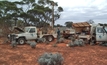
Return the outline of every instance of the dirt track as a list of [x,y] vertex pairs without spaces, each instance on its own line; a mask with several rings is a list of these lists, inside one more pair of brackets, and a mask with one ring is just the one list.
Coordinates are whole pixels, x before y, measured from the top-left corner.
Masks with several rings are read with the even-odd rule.
[[64,65],[107,65],[107,48],[105,47],[99,46],[97,45],[93,46],[87,45],[84,47],[79,47],[71,48],[66,46],[67,40],[66,43],[61,43],[57,45],[59,46],[55,47],[52,47],[52,43],[53,44],[56,42],[52,42],[48,45],[41,43],[43,44],[38,44],[36,48],[34,49],[33,49],[28,45],[27,44],[23,45],[19,45],[15,48],[11,48],[10,44],[2,44],[2,40],[3,41],[1,38],[0,43],[0,65],[39,65],[37,61],[38,57],[45,52],[50,52],[54,53],[57,52],[61,53],[64,58]]

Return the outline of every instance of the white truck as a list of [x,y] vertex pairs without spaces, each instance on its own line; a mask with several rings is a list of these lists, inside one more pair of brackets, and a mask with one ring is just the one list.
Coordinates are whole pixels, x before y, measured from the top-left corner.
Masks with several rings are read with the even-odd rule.
[[90,35],[79,35],[79,39],[80,38],[87,40],[90,44],[91,43],[95,44],[96,42],[100,42],[104,43],[107,42],[107,26],[106,26],[103,24],[92,24],[90,30]]
[[79,22],[77,23],[73,23],[73,27],[76,33],[76,34],[79,38],[85,40],[83,41],[88,41],[85,43],[90,43],[103,42],[107,42],[107,24],[100,24],[102,23],[97,24],[93,23],[94,24],[90,24],[87,22]]
[[54,40],[54,38],[58,37],[56,36],[58,35],[54,33],[52,34],[46,34],[38,33],[38,29],[34,26],[27,26],[29,27],[25,27],[24,30],[24,31],[17,27],[14,27],[15,30],[16,28],[19,32],[20,30],[20,32],[16,34],[17,33],[13,33],[8,35],[8,39],[10,39],[11,40],[13,36],[15,38],[16,42],[20,43],[18,44],[23,44],[28,40],[37,40],[39,38],[44,38],[44,39],[49,41],[50,42]]
[[107,26],[104,24],[99,24],[95,25],[92,25],[90,33],[91,33],[91,41],[93,42],[94,40],[94,43],[98,42],[102,42],[103,43],[107,42]]

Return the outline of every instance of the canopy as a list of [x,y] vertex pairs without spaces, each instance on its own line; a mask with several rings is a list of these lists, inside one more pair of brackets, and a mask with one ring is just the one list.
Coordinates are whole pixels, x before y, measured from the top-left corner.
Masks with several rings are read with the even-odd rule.
[[73,27],[79,28],[82,27],[91,27],[91,25],[87,22],[81,22],[77,23],[73,23]]

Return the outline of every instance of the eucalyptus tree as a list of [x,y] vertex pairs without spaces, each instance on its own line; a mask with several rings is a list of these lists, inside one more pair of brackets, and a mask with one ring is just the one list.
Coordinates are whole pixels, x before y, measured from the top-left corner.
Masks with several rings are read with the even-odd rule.
[[[64,11],[63,10],[63,8],[58,6],[59,5],[55,2],[51,0],[37,0],[37,4],[35,0],[26,0],[11,2],[7,0],[7,1],[5,0],[4,2],[4,0],[0,2],[0,10],[1,8],[0,13],[0,20],[2,20],[4,24],[6,22],[7,24],[7,22],[11,24],[12,23],[16,24],[15,25],[17,24],[17,20],[23,20],[26,26],[28,24],[33,24],[37,25],[38,21],[39,23],[41,22],[45,22],[49,24],[49,23],[53,21],[53,23],[54,25],[54,21],[55,21],[60,18],[60,12]],[[14,22],[11,22],[12,21]]]
[[19,5],[21,6],[19,7],[23,9],[23,13],[22,11],[20,15],[21,20],[22,18],[25,23],[25,25],[29,24],[29,23],[37,25],[38,22],[45,22],[49,23],[53,21],[53,23],[54,25],[54,21],[55,21],[60,18],[60,12],[64,11],[63,10],[63,8],[61,7],[59,7],[57,3],[51,0],[37,0],[37,4],[35,0],[23,0],[19,2],[14,2]]
[[17,5],[15,3],[7,1],[1,1],[0,4],[0,10],[1,8],[0,15],[0,21],[1,19],[4,23],[11,24],[11,20],[17,19],[17,17],[20,12],[18,12],[22,9],[18,8],[17,9]]
[[[34,9],[28,11],[28,13],[35,17],[34,18],[36,18],[36,20],[34,20],[35,22],[34,23],[36,26],[37,24],[43,24],[44,23],[44,25],[43,26],[48,23],[48,19],[47,20],[45,15],[46,13],[45,12],[47,12],[48,13],[49,9],[48,7],[45,7],[43,5],[39,5],[37,4],[35,5]],[[45,21],[46,23],[44,23]],[[50,9],[51,10],[51,9]],[[48,10],[48,11],[47,10]],[[43,22],[43,23],[42,23]]]
[[33,9],[35,4],[36,4],[35,1],[36,0],[23,0],[19,2],[14,2],[18,5],[20,5],[18,6],[24,10],[21,12],[19,18],[20,16],[20,20],[21,18],[24,22],[26,27],[29,23],[30,23],[35,20],[33,16],[27,12],[32,9]]
[[[45,18],[47,20],[48,19],[49,22],[52,22],[52,26],[54,26],[54,24],[55,22],[53,22],[60,18],[60,12],[62,12],[63,11],[63,8],[59,6],[58,5],[57,2],[55,2],[51,0],[38,0],[38,3],[39,5],[43,5],[44,7],[49,7],[46,9],[47,12],[45,12]],[[47,15],[49,15],[47,16]],[[48,13],[47,13],[48,12]]]

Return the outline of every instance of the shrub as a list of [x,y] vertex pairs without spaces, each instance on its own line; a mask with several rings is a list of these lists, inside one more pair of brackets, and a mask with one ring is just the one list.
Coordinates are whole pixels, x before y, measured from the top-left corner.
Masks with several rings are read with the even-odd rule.
[[45,53],[38,58],[38,63],[41,65],[62,65],[63,63],[64,58],[62,56],[60,53],[52,53],[54,54],[50,53]]

